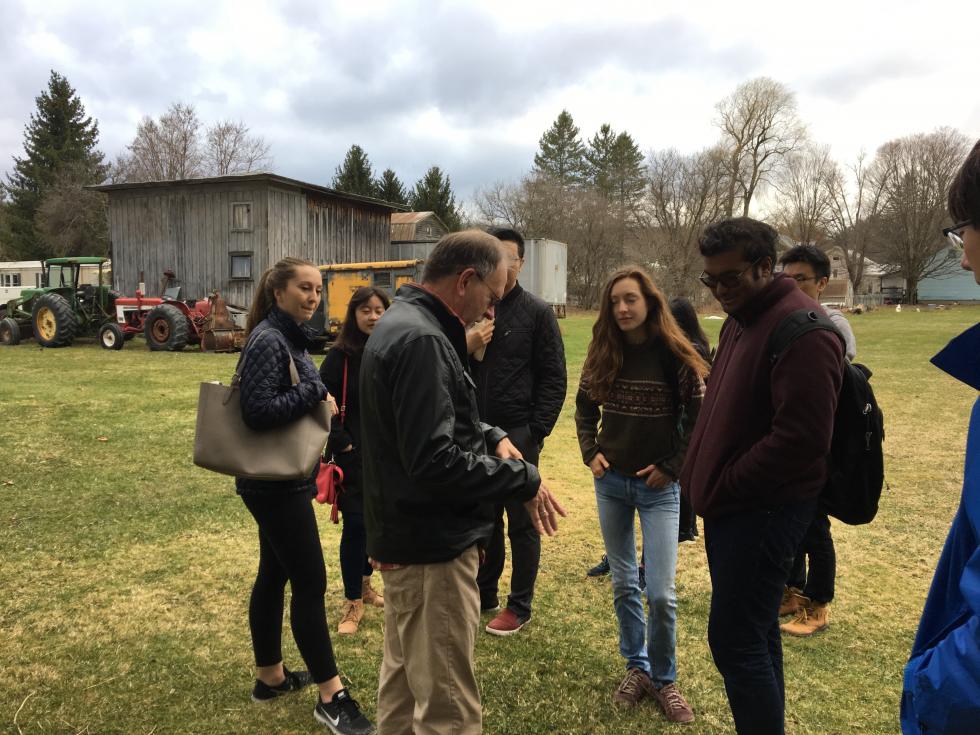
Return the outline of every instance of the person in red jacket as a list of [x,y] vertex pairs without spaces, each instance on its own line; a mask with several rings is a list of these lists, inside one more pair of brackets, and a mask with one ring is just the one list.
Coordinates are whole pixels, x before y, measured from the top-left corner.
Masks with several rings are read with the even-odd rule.
[[815,307],[790,277],[775,273],[777,231],[762,222],[742,216],[708,225],[698,242],[705,266],[700,278],[729,316],[723,326],[704,400],[679,480],[696,513],[704,518],[704,535],[712,589],[707,638],[716,665],[722,675],[737,733],[763,735],[784,733],[784,693],[778,609],[796,551],[817,509],[817,498],[826,481],[834,415],[843,375],[843,345],[836,335],[821,329],[802,335],[774,361],[767,347],[771,332],[793,311]]

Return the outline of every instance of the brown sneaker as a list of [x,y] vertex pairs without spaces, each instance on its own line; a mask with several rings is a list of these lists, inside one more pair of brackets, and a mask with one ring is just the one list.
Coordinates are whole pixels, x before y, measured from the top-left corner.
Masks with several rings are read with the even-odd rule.
[[794,587],[785,587],[779,610],[779,616],[795,615],[801,609],[810,601],[802,595],[802,590]]
[[659,689],[652,688],[652,696],[659,704],[669,722],[686,724],[694,721],[695,717],[692,709],[680,692],[675,683],[670,683]]
[[780,625],[781,632],[800,637],[807,637],[825,629],[829,626],[829,603],[812,603],[800,609],[800,610],[792,621]]
[[632,668],[627,671],[625,676],[613,694],[614,703],[634,706],[651,693],[653,686],[649,677],[642,669]]
[[362,583],[362,602],[366,605],[374,606],[380,608],[384,608],[384,599],[382,595],[372,588],[371,581],[371,576],[364,576]]
[[352,635],[356,633],[360,622],[364,613],[364,605],[362,600],[345,600],[342,609],[340,622],[338,626],[338,633],[342,635]]

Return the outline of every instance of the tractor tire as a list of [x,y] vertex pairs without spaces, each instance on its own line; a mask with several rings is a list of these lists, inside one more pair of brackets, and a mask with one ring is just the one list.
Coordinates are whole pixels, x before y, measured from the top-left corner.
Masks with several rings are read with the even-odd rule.
[[14,346],[20,343],[21,335],[20,327],[16,321],[10,318],[3,318],[0,322],[0,345]]
[[107,322],[100,327],[98,335],[100,344],[104,349],[111,350],[121,350],[124,345],[124,333],[120,326],[114,322]]
[[36,341],[46,347],[55,347],[70,346],[76,336],[78,329],[78,322],[69,302],[63,297],[55,293],[48,293],[39,297],[35,302],[32,312],[32,325]]
[[182,351],[187,344],[189,336],[189,328],[187,318],[181,310],[171,304],[161,304],[151,309],[145,320],[144,329],[144,336],[150,351]]

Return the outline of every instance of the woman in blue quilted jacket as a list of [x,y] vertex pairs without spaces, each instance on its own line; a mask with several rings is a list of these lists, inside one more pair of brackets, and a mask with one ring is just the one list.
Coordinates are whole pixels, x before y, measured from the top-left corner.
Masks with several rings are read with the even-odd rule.
[[[326,570],[312,502],[317,470],[303,480],[267,481],[236,478],[236,488],[259,527],[259,565],[249,604],[249,622],[256,666],[256,679],[251,698],[263,703],[315,683],[320,692],[313,716],[335,733],[367,734],[375,731],[340,680],[325,616]],[[321,273],[312,263],[296,258],[284,258],[262,275],[247,319],[248,340],[239,366],[241,407],[244,422],[252,429],[273,432],[311,412],[320,401],[331,400],[307,351],[311,336],[305,325],[319,305],[322,289]],[[291,629],[308,671],[289,671],[282,662],[281,641],[285,582],[291,585]],[[290,373],[290,356],[300,380],[294,385]]]

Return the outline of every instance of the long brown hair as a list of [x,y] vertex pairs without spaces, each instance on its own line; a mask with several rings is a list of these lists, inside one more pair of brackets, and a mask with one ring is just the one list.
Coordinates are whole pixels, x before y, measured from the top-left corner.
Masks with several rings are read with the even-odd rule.
[[282,259],[263,273],[259,281],[246,321],[246,337],[267,316],[276,302],[274,292],[285,288],[289,281],[295,276],[297,268],[305,266],[316,267],[312,262],[303,259],[289,256]]
[[376,287],[370,286],[362,286],[355,290],[348,304],[344,320],[337,338],[332,347],[352,356],[362,351],[367,340],[367,335],[358,328],[356,315],[357,309],[374,297],[379,299],[386,311],[390,305],[390,298],[386,292]]
[[649,335],[659,337],[681,365],[702,378],[708,373],[709,366],[698,353],[678,325],[670,310],[666,297],[657,287],[648,273],[640,266],[628,266],[613,273],[605,285],[601,294],[599,315],[593,327],[593,334],[582,371],[581,384],[593,402],[603,403],[609,395],[623,365],[623,347],[625,338],[614,317],[611,296],[612,290],[616,283],[626,278],[632,278],[637,282],[645,298],[647,309],[646,325]]

